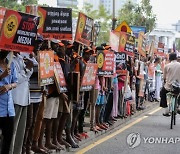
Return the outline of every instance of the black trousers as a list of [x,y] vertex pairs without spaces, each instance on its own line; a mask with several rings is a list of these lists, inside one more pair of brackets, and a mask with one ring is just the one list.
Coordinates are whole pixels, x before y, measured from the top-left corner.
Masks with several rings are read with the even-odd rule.
[[170,91],[168,91],[163,87],[160,92],[160,96],[161,98],[160,103],[160,107],[166,108],[167,107],[168,107],[167,103],[167,99],[166,94]]
[[83,128],[84,120],[87,108],[89,96],[89,91],[86,91],[84,94],[84,109],[80,111],[79,118],[79,126],[78,127],[79,133],[83,133]]
[[109,121],[113,106],[113,92],[109,92],[109,94],[107,96],[107,103],[105,107],[104,116],[104,120],[105,122]]
[[14,121],[14,117],[0,117],[0,128],[2,131],[3,141],[1,150],[1,154],[9,154],[10,147],[13,134]]

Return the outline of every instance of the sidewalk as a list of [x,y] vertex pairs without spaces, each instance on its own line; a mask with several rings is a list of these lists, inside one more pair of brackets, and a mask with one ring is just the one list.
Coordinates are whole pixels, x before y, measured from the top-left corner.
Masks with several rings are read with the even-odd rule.
[[[112,126],[110,126],[108,130],[104,130],[95,134],[95,133],[89,130],[89,126],[85,126],[84,129],[87,133],[89,137],[90,138],[84,139],[80,142],[79,143],[78,145],[81,147],[83,145],[88,143],[89,142],[94,140],[102,135],[103,135],[110,133],[111,133],[111,131],[121,125],[126,123],[130,120],[150,110],[154,108],[159,106],[159,102],[145,102],[145,107],[146,107],[145,109],[140,111],[135,111],[137,112],[133,115],[129,116],[126,118],[122,119],[118,119],[117,123],[116,121]],[[73,148],[69,149],[70,154],[71,153],[76,150],[78,149],[71,149]],[[86,118],[85,121],[87,123],[89,123],[89,118]],[[66,151],[62,151],[59,153],[63,154],[61,153],[65,154],[63,153],[69,153]],[[56,154],[58,154],[57,152]]]

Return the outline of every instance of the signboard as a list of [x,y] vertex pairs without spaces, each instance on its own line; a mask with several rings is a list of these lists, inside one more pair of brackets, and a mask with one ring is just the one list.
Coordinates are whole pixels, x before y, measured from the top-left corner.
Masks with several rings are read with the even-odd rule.
[[109,42],[112,50],[115,50],[117,52],[119,48],[119,36],[117,35],[112,31],[111,33],[110,31],[110,38]]
[[138,42],[138,51],[142,56],[146,57],[146,40],[144,36],[144,33],[142,32],[139,33]]
[[54,52],[52,50],[49,50],[45,51],[40,51],[38,52],[39,64],[39,85],[42,86],[52,84],[54,83]]
[[85,73],[83,77],[82,84],[80,90],[81,91],[88,91],[92,90],[93,87],[95,83],[95,79],[97,72],[98,67],[97,64],[91,63],[87,63]]
[[140,32],[146,33],[146,27],[142,26],[130,26],[130,27],[132,31],[135,36],[135,37],[137,40]]
[[79,13],[79,17],[78,19],[76,33],[75,37],[75,41],[83,44],[87,46],[90,46],[92,40],[93,28],[93,19],[92,19],[84,14],[83,13]]
[[6,8],[0,7],[0,33],[1,31],[1,30],[4,18],[6,10]]
[[120,37],[119,48],[119,52],[124,52],[128,55],[132,57],[133,55],[134,57],[135,42],[135,37],[130,34],[124,32],[120,32]]
[[114,52],[106,50],[102,51],[99,51],[97,56],[98,72],[97,74],[100,76],[109,76],[113,75],[114,59]]
[[34,48],[35,39],[37,34],[37,27],[39,23],[39,17],[23,13],[11,10],[6,10],[3,23],[1,32],[0,37],[0,49],[9,50],[19,52],[32,52]]
[[118,32],[122,32],[131,33],[132,32],[131,28],[129,26],[126,21],[124,21],[114,30]]
[[116,73],[120,75],[126,75],[126,69],[125,71],[126,67],[126,61],[127,57],[126,53],[122,52],[115,52],[116,58]]
[[62,68],[59,62],[54,62],[54,71],[55,81],[58,91],[58,93],[62,93],[67,92],[67,88],[65,79]]
[[[38,6],[38,14],[40,18],[40,25],[39,23],[38,33],[40,33],[45,38],[52,38],[60,40],[72,40],[72,9],[68,8],[60,8],[46,7],[42,7]],[[26,11],[26,12],[30,13],[34,13],[31,11],[35,10],[32,8],[35,6],[27,6]]]

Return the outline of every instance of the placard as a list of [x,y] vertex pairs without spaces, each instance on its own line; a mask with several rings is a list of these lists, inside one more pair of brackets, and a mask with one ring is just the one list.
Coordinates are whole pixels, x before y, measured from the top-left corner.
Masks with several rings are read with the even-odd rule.
[[114,52],[106,50],[102,50],[104,51],[98,51],[97,59],[98,69],[98,73],[96,73],[100,76],[109,76],[113,75],[114,61]]
[[37,34],[37,27],[39,23],[39,17],[23,13],[12,10],[6,10],[2,27],[0,38],[0,49],[9,50],[19,52],[32,52],[34,48],[35,39]]
[[95,83],[95,78],[97,73],[98,65],[93,63],[87,63],[85,73],[83,77],[81,86],[80,91],[88,91],[92,90],[93,87]]
[[119,75],[126,75],[126,70],[125,69],[127,68],[126,63],[127,56],[126,53],[122,52],[115,52],[116,58],[116,73]]
[[120,37],[119,48],[119,52],[124,52],[128,55],[132,57],[134,56],[135,42],[135,37],[128,33],[122,32],[120,32]]
[[[45,38],[52,38],[60,40],[72,40],[72,9],[70,8],[62,8],[46,7],[42,7],[38,6],[38,14],[40,18],[40,22],[38,30],[38,34],[39,32]],[[27,6],[26,10],[28,13],[32,13],[33,10],[36,10],[32,7],[34,6]]]
[[140,32],[139,34],[138,41],[138,51],[140,54],[141,55],[145,57],[146,57],[146,39],[144,35],[144,32]]
[[67,92],[67,86],[65,78],[63,72],[62,68],[59,62],[54,62],[54,71],[55,81],[58,91],[58,93],[62,93]]
[[78,19],[76,32],[75,37],[75,41],[85,45],[88,46],[90,46],[92,40],[93,28],[93,19],[80,12],[79,14],[79,18]]
[[54,83],[54,52],[52,50],[49,50],[45,51],[40,51],[38,52],[39,64],[39,85],[42,86],[52,84]]
[[119,48],[119,39],[120,39],[118,35],[116,34],[118,33],[114,33],[112,30],[110,33],[110,38],[109,42],[112,50],[115,50],[117,52]]

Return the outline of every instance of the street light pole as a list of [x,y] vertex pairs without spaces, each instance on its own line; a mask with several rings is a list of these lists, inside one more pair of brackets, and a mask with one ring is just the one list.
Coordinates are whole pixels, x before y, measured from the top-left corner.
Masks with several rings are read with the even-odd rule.
[[113,0],[113,6],[112,19],[112,30],[116,29],[115,28],[116,22],[117,21],[115,17],[115,0]]

